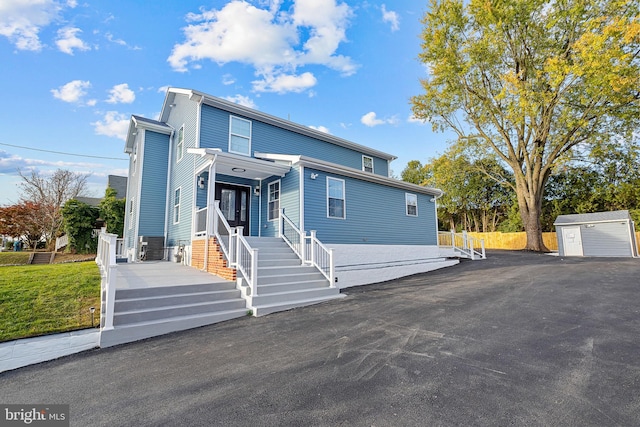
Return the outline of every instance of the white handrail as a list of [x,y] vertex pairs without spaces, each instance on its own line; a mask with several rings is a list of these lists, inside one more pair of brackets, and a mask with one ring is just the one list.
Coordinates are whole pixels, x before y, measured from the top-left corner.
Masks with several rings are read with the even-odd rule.
[[486,255],[484,239],[479,239],[469,235],[465,230],[461,233],[456,233],[453,229],[449,232],[438,231],[438,245],[441,247],[451,248],[455,251],[461,252],[461,254],[474,260],[477,258],[482,259],[486,259]]
[[334,249],[326,247],[316,236],[316,230],[312,230],[309,236],[305,236],[305,239],[310,239],[310,258],[308,261],[322,273],[329,281],[330,287],[335,287],[335,264]]
[[[219,207],[220,202],[216,199],[214,206],[214,213],[213,221],[214,227],[213,234],[217,239],[221,249],[230,265],[235,263],[234,257],[235,255],[233,235],[236,233],[236,230],[230,226]],[[228,236],[228,242],[222,237],[224,236]],[[219,225],[222,224],[222,231]]]
[[306,237],[284,213],[284,209],[279,209],[279,237],[283,239],[291,248],[301,260],[304,264],[307,260],[305,254],[305,237]]
[[[328,248],[317,238],[315,229],[310,232],[310,236],[298,229],[295,225],[284,213],[284,209],[280,209],[279,230],[279,235],[294,251],[301,260],[303,264],[309,264],[315,267],[329,281],[330,287],[335,287],[335,268],[334,253],[333,249]],[[307,245],[309,245],[309,249],[307,251]]]
[[101,276],[101,330],[109,330],[113,329],[113,322],[115,301],[116,281],[116,251],[117,235],[108,233],[103,229],[99,236],[96,260],[100,270]]
[[258,291],[257,285],[258,279],[258,248],[252,248],[243,236],[243,227],[236,227],[233,237],[236,242],[236,253],[234,266],[247,282],[251,291],[251,296],[258,296]]

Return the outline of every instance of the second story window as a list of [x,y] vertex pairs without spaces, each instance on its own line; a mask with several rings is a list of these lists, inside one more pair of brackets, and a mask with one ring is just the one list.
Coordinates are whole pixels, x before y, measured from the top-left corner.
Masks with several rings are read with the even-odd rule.
[[184,124],[179,130],[177,136],[176,135],[177,140],[176,147],[176,161],[180,161],[182,159],[184,151]]
[[232,116],[230,118],[230,129],[229,148],[229,152],[245,155],[251,155],[251,121]]
[[362,156],[362,169],[363,171],[373,173],[374,171],[374,165],[373,158],[368,156]]
[[180,187],[175,190],[174,195],[174,224],[175,224],[179,223],[180,213],[181,191],[181,187]]

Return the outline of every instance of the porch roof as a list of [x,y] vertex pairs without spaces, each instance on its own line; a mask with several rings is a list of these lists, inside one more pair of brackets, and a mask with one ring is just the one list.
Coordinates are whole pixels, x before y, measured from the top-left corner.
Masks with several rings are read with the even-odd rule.
[[398,188],[413,192],[435,196],[437,199],[445,193],[441,190],[436,188],[421,186],[396,179],[374,174],[357,169],[313,158],[300,155],[290,155],[267,153],[259,153],[257,152],[253,154],[259,158],[267,159],[280,162],[287,162],[293,165],[298,165],[350,177],[361,180]]
[[284,176],[291,168],[290,164],[277,163],[272,161],[254,158],[222,151],[221,149],[205,148],[188,148],[188,152],[194,154],[210,159],[216,166],[216,173],[243,178],[259,180],[274,176]]

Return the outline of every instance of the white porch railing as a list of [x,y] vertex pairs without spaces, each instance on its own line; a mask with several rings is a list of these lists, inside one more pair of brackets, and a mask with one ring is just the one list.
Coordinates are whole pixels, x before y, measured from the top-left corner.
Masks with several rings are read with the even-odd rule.
[[484,239],[480,239],[470,236],[465,230],[461,233],[456,233],[453,229],[449,232],[441,231],[438,232],[438,245],[441,247],[449,248],[463,256],[473,260],[478,259],[486,259],[486,254],[484,242]]
[[101,275],[101,326],[102,330],[108,330],[113,329],[113,324],[116,284],[116,257],[117,235],[108,233],[103,231],[99,234],[96,261],[99,267]]
[[64,247],[68,245],[69,240],[69,236],[66,234],[56,238],[55,245],[55,251],[57,252],[59,249]]
[[258,294],[257,288],[258,276],[258,249],[252,248],[243,236],[243,227],[235,227],[235,235],[232,235],[236,251],[235,258],[235,262],[232,263],[247,283],[251,291],[251,296],[257,296]]
[[322,242],[317,239],[315,230],[312,230],[308,236],[306,232],[301,232],[285,214],[283,209],[280,209],[279,230],[280,237],[291,247],[301,260],[303,264],[308,264],[313,266],[319,270],[325,277],[329,281],[330,287],[335,287],[335,273],[334,250],[326,247]]
[[228,223],[219,207],[219,201],[215,201],[212,223],[213,225],[213,234],[217,239],[220,246],[229,264],[233,264],[236,253],[234,246],[236,241],[233,237],[236,231]]
[[116,240],[116,256],[117,258],[121,258],[125,257],[125,253],[124,240],[123,238],[119,238],[117,239]]

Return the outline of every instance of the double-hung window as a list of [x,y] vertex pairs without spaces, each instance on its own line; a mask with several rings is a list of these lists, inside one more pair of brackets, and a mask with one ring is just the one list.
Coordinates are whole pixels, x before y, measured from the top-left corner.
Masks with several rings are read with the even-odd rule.
[[177,138],[176,149],[176,161],[180,161],[183,157],[184,151],[184,124],[179,130],[176,137]]
[[345,219],[346,215],[345,202],[345,181],[337,178],[327,177],[327,216],[330,218]]
[[406,215],[409,216],[418,216],[417,195],[415,194],[405,193],[406,211]]
[[243,119],[238,117],[230,116],[230,129],[229,152],[245,155],[251,155],[251,121]]
[[374,171],[374,165],[373,158],[368,156],[366,156],[362,155],[362,169],[363,171],[373,173]]
[[268,184],[268,220],[271,221],[279,218],[279,212],[280,190],[280,180],[272,182]]
[[180,187],[175,190],[174,195],[174,224],[176,224],[179,222],[180,210],[181,189],[181,187]]

